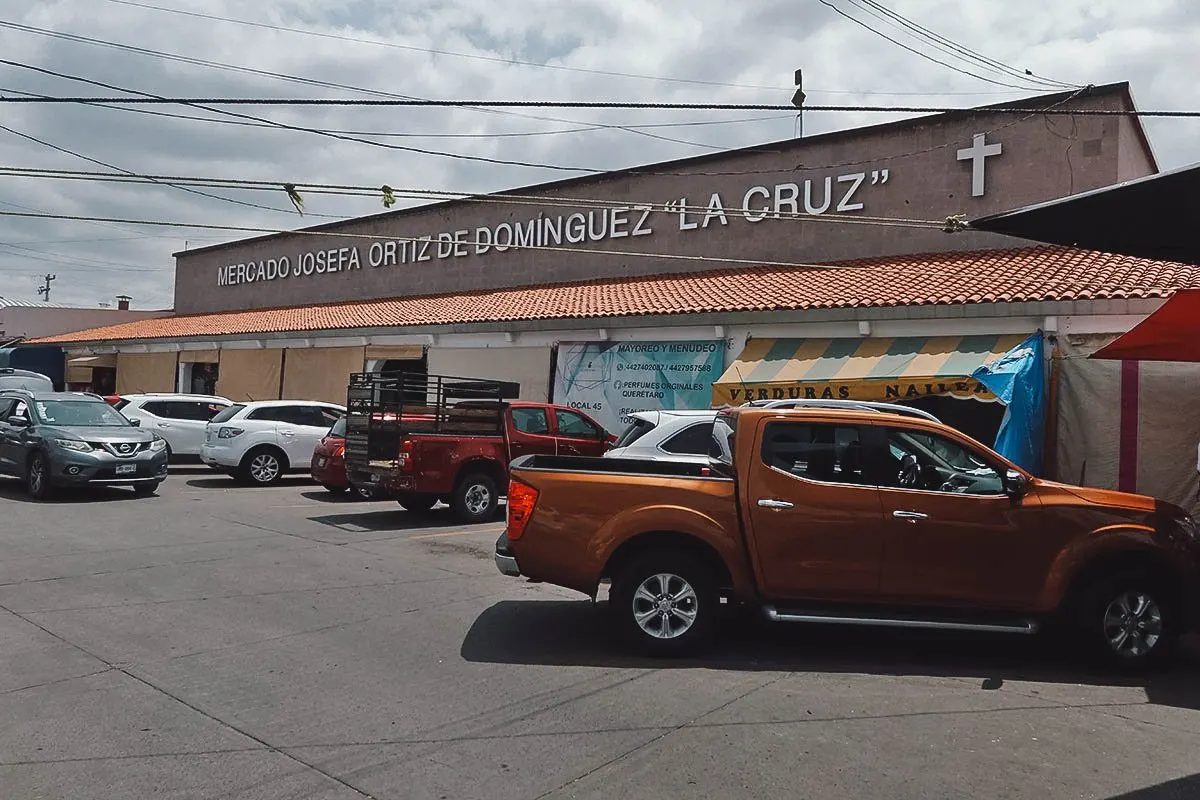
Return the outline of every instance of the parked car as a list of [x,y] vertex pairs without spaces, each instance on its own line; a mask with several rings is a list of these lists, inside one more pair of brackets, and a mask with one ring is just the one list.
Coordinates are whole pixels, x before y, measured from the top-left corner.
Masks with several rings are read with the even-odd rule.
[[86,394],[8,390],[0,393],[0,474],[24,479],[29,495],[38,500],[48,499],[56,488],[87,485],[129,485],[140,495],[153,494],[167,475],[167,443],[151,431],[140,429],[102,400]]
[[803,409],[738,408],[719,413],[714,428],[714,458],[709,465],[608,459],[525,458],[512,465],[508,529],[496,546],[500,571],[571,588],[594,597],[602,579],[611,578],[610,606],[619,627],[638,645],[658,655],[675,655],[697,650],[710,642],[719,598],[759,607],[770,621],[953,629],[1030,635],[1052,620],[1077,635],[1082,646],[1121,666],[1140,666],[1167,656],[1180,633],[1200,628],[1200,535],[1193,520],[1178,506],[1138,495],[1065,485],[1032,477],[991,450],[938,422],[898,413],[815,407]]
[[6,368],[0,368],[0,391],[7,390],[24,390],[42,392],[54,392],[53,380],[43,374],[22,369]]
[[463,523],[476,523],[495,517],[506,487],[509,459],[534,453],[586,456],[601,456],[614,440],[599,424],[574,409],[547,404],[502,399],[507,389],[497,382],[419,374],[360,373],[353,376],[349,391],[345,461],[351,484],[389,493],[409,511],[427,511],[440,501],[447,503]]
[[344,457],[346,437],[346,417],[341,417],[318,443],[313,453],[310,466],[310,473],[313,479],[331,493],[340,494],[351,491],[362,500],[376,499],[376,494],[368,487],[352,487],[347,476]]
[[287,472],[308,470],[314,448],[333,424],[345,414],[344,406],[321,402],[280,400],[239,403],[227,407],[211,419],[206,426],[205,441],[201,449],[201,460],[213,468],[226,472],[242,482],[255,485],[269,485],[275,483]]
[[139,421],[141,427],[154,431],[167,442],[169,457],[198,458],[205,440],[207,423],[218,413],[233,404],[231,400],[216,396],[185,394],[154,393],[122,395],[113,406],[128,418]]
[[612,448],[603,455],[608,458],[682,461],[707,464],[712,437],[713,424],[717,414],[715,410],[654,410],[631,413],[632,421],[618,437]]

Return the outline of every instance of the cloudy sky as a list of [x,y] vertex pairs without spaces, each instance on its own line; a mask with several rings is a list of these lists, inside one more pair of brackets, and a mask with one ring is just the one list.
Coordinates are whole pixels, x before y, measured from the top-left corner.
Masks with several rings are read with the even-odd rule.
[[[787,103],[795,67],[804,67],[808,103],[965,106],[1048,93],[1061,86],[1128,80],[1142,109],[1199,109],[1200,9],[1193,0],[1013,0],[963,3],[955,0],[822,0],[694,0],[688,3],[624,0],[258,0],[5,0],[0,5],[0,60],[0,95],[119,94],[21,65],[151,94],[200,97],[405,97]],[[772,113],[540,110],[513,112],[392,108],[235,108],[236,113],[367,140],[365,144],[176,105],[129,108],[0,105],[0,166],[192,176],[481,192],[582,173],[489,163],[472,157],[604,170],[792,137],[795,117]],[[0,216],[0,295],[32,300],[43,273],[54,272],[53,301],[94,305],[126,292],[141,309],[171,306],[173,251],[240,236],[210,231]],[[283,193],[201,188],[215,198],[167,186],[33,179],[0,174],[0,211],[283,228],[382,211],[379,199],[307,193],[303,220]],[[1198,120],[1150,120],[1146,126],[1164,169],[1198,161]],[[898,115],[859,112],[806,114],[806,134],[887,121]],[[946,38],[941,48],[880,10],[879,5]],[[965,58],[958,46],[1017,69],[1017,75]]]

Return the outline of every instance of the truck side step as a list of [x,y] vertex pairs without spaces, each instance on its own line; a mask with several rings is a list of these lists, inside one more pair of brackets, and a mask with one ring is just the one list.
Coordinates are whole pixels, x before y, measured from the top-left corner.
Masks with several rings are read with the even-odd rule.
[[1029,619],[999,619],[984,621],[961,619],[908,616],[890,616],[874,613],[868,615],[819,610],[779,610],[772,606],[765,606],[763,610],[767,619],[773,622],[789,622],[907,628],[1020,634],[1033,636],[1039,629],[1039,622]]

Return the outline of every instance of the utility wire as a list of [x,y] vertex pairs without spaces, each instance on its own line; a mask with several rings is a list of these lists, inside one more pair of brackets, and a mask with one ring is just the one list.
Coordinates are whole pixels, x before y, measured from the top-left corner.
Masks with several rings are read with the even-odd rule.
[[[491,204],[548,207],[641,210],[679,212],[702,214],[709,210],[706,205],[671,202],[639,202],[627,198],[619,200],[506,192],[498,194],[480,194],[420,188],[389,188],[389,194],[395,197],[440,201],[458,201]],[[130,183],[140,183],[154,180],[189,186],[202,186],[210,188],[256,190],[277,192],[284,183],[279,181],[164,175],[143,176],[83,171],[9,167],[0,166],[0,175],[10,175],[16,177]],[[800,212],[769,212],[765,218],[821,221],[855,224],[869,223],[887,225],[921,226],[942,228],[944,221],[872,216],[856,214],[852,216],[816,215]],[[297,192],[351,196],[380,197],[382,189],[360,185],[314,183],[291,183]],[[725,209],[730,213],[742,213],[745,209],[733,207]]]
[[1028,85],[1020,85],[988,77],[942,60],[897,40],[880,30],[846,12],[828,0],[817,0],[822,4],[844,18],[858,25],[903,49],[924,59],[947,68],[964,75],[984,81],[990,84],[1017,89],[1028,90]]
[[[121,218],[0,211],[0,217],[102,222],[124,224],[276,235],[280,234],[321,238],[326,237],[346,238],[345,232],[305,229],[294,230],[262,227],[228,225],[209,223],[184,223],[171,221],[130,219]],[[513,250],[521,249],[638,258],[649,258],[685,262],[801,269],[845,269],[838,265],[760,260],[609,249],[534,244],[513,246]],[[355,233],[355,238],[369,240],[416,242],[429,241],[420,237]],[[484,244],[478,240],[467,239],[462,242],[469,246]]]
[[[64,154],[135,177],[142,178],[146,176],[52,143],[0,124],[0,130]],[[293,213],[285,209],[220,196],[189,187],[147,177],[147,182],[165,186],[200,196],[247,207],[283,213]],[[346,219],[343,216],[313,215],[333,219]]]
[[[77,43],[115,49],[140,55],[171,61],[327,88],[341,89],[380,97],[410,100],[420,100],[424,98],[259,69],[193,57],[80,35],[0,20],[0,26],[18,31],[61,39]],[[654,139],[708,149],[724,149],[718,146],[669,137],[625,126],[609,123],[595,123],[600,128],[621,130]],[[577,121],[487,108],[464,108],[468,110],[491,114],[497,114],[558,123],[581,124]]]
[[[718,111],[797,111],[796,106],[779,104],[691,103],[611,101],[487,100],[422,100],[416,101],[331,98],[166,97],[137,92],[146,96],[133,98],[102,96],[0,97],[0,103],[94,104],[99,103],[142,105],[170,104],[181,105],[334,106],[433,107],[570,108]],[[1200,110],[1072,109],[1055,110],[1015,105],[963,107],[945,106],[808,105],[804,105],[803,112],[945,113],[998,114],[1044,114],[1068,116],[1171,118],[1200,118]],[[59,74],[59,76],[91,83],[120,91],[136,91]],[[0,59],[0,64],[19,66],[51,74],[48,70]],[[315,129],[295,128],[311,132]],[[284,123],[273,123],[284,128]]]
[[1029,82],[1055,89],[1078,88],[1078,85],[1036,75],[1028,70],[1021,70],[982,54],[933,31],[890,9],[875,0],[848,0],[853,4],[868,10],[873,9],[907,29],[917,36],[948,47],[962,57]]

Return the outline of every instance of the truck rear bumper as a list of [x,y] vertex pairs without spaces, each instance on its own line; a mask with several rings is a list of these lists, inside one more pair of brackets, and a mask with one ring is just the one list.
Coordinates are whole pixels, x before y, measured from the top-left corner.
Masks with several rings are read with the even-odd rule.
[[513,577],[520,577],[521,573],[515,558],[508,547],[507,533],[503,533],[496,542],[496,548],[494,558],[497,569],[502,574]]

